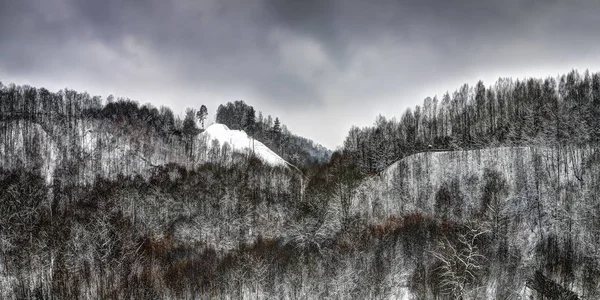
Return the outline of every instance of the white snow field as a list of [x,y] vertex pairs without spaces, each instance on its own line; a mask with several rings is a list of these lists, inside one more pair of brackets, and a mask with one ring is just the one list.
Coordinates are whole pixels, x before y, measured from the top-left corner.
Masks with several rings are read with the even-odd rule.
[[244,131],[238,130],[231,130],[226,125],[215,123],[207,128],[201,135],[207,139],[207,145],[211,145],[213,140],[217,140],[220,146],[227,142],[233,151],[248,154],[254,153],[256,156],[264,162],[272,166],[285,166],[289,165],[286,161],[262,143],[248,136]]

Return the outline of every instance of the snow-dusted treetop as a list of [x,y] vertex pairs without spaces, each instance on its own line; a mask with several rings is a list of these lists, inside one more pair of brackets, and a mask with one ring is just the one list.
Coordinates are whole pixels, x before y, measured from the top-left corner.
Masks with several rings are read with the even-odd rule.
[[264,162],[273,166],[288,166],[288,163],[282,158],[262,143],[248,136],[244,131],[238,130],[230,130],[226,125],[215,123],[207,128],[201,135],[206,138],[209,144],[214,140],[218,140],[220,145],[227,143],[230,145],[233,151],[244,153],[253,153]]

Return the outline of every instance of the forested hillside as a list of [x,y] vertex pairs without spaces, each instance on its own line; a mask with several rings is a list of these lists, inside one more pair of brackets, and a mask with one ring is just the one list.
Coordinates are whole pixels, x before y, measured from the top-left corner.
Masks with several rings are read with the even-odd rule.
[[600,73],[590,74],[587,70],[583,75],[574,70],[569,73],[558,77],[517,79],[505,78],[500,79],[491,86],[486,86],[480,81],[474,86],[464,85],[451,94],[447,92],[440,98],[436,96],[426,98],[421,106],[406,110],[399,118],[388,119],[380,115],[376,120],[374,126],[364,128],[352,127],[344,143],[344,149],[347,155],[357,162],[363,172],[377,172],[402,157],[428,149],[430,144],[433,149],[454,150],[477,149],[488,147],[534,145],[541,146],[582,145],[600,142]]
[[[587,299],[598,297],[600,263],[598,253],[600,242],[598,238],[599,214],[600,150],[590,147],[567,146],[560,149],[537,147],[502,147],[477,150],[419,153],[396,162],[379,175],[372,176],[359,187],[348,205],[349,214],[370,220],[373,227],[384,232],[394,232],[405,222],[397,216],[426,216],[452,226],[469,226],[468,232],[458,233],[463,240],[439,240],[426,235],[421,238],[428,241],[417,246],[416,253],[432,253],[416,263],[403,265],[405,272],[412,268],[414,273],[434,271],[436,263],[445,273],[441,277],[453,294],[463,294],[472,297],[479,295],[496,299],[514,298],[528,291],[527,283],[536,271]],[[455,265],[456,261],[470,256],[474,260],[467,266]],[[424,285],[418,293],[430,299],[434,293]],[[452,247],[463,248],[463,252],[449,251]]]
[[[33,147],[40,147],[37,138],[52,138],[40,144],[47,155],[56,155],[56,146],[65,149],[70,147],[79,152],[103,147],[128,153],[132,150],[145,152],[142,158],[151,156],[164,162],[175,159],[181,164],[189,164],[206,158],[211,141],[203,141],[199,134],[204,130],[204,121],[207,116],[207,108],[203,104],[199,110],[188,108],[183,119],[175,115],[172,110],[166,107],[156,108],[150,104],[140,105],[135,101],[123,98],[115,99],[111,96],[105,101],[100,97],[65,89],[55,93],[42,88],[11,85],[5,86],[0,83],[0,118],[4,132],[5,144],[5,164],[21,163],[23,159],[12,159],[14,155]],[[324,163],[329,159],[330,151],[308,139],[294,135],[278,121],[274,122],[270,116],[263,120],[261,112],[256,120],[253,107],[239,101],[234,104],[229,103],[224,107],[219,107],[216,114],[217,123],[226,124],[231,130],[242,130],[277,153],[290,163],[297,164]],[[119,140],[120,136],[131,140]],[[52,143],[64,143],[59,146]],[[19,140],[10,140],[15,137]]]
[[225,105],[220,105],[217,110],[216,115],[216,122],[227,125],[231,129],[243,130],[258,140],[260,140],[289,162],[299,165],[305,165],[311,163],[323,163],[328,161],[331,155],[331,151],[309,139],[292,134],[277,116],[274,120],[270,115],[264,118],[262,112],[258,112],[258,117],[254,108],[241,101],[229,102]]
[[[254,108],[240,101],[220,106],[215,117],[218,124],[203,130],[204,113],[189,109],[182,120],[165,107],[159,109],[124,99],[103,99],[67,90],[55,93],[26,86],[0,85],[0,299],[275,299],[544,299],[594,299],[600,296],[600,150],[600,75],[574,72],[557,78],[517,80],[501,79],[492,87],[465,85],[451,96],[427,98],[423,106],[404,112],[399,120],[378,117],[374,127],[351,129],[343,148],[331,154],[319,145],[286,132],[278,119],[256,117]],[[254,152],[267,147],[275,151],[266,158]]]

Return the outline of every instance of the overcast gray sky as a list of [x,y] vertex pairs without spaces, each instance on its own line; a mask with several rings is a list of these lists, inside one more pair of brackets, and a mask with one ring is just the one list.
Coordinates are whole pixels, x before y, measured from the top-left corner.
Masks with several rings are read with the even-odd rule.
[[456,89],[463,83],[474,84],[480,78],[489,86],[499,77],[517,77],[554,75],[574,69],[600,71],[600,2],[595,0],[496,1],[368,0],[201,0],[197,1],[135,0],[0,0],[0,80],[4,83],[28,84],[57,91],[66,87],[106,97],[111,94],[157,105],[168,105],[181,115],[185,108],[206,104],[212,114],[221,103],[241,99],[262,111],[279,117],[292,131],[332,148],[341,144],[351,125],[370,126],[379,112],[388,117],[400,116],[404,109],[421,103],[424,98]]

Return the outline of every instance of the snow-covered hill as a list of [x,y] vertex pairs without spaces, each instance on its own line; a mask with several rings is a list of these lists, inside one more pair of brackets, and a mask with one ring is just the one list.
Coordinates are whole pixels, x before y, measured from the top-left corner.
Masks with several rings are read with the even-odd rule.
[[[71,172],[77,172],[71,177],[90,183],[98,177],[113,178],[118,174],[148,176],[155,167],[172,163],[191,169],[206,162],[230,164],[233,160],[231,152],[242,153],[237,158],[254,154],[267,165],[287,168],[292,166],[262,143],[251,138],[244,131],[230,130],[223,124],[212,124],[192,142],[181,137],[172,136],[167,139],[138,126],[115,126],[114,122],[106,120],[84,120],[75,124],[70,128],[61,124],[42,124],[25,121],[0,122],[0,160],[0,168],[9,170],[22,168],[41,173],[48,183],[52,182],[57,170],[72,168]],[[214,140],[218,141],[218,150],[213,151]],[[228,144],[227,154],[222,151],[224,144]]]
[[[555,149],[534,147],[502,147],[478,150],[420,153],[409,156],[391,165],[381,173],[364,181],[352,202],[352,211],[373,218],[379,218],[415,212],[433,214],[435,210],[436,194],[443,188],[453,189],[453,185],[460,190],[463,217],[473,214],[481,210],[481,202],[491,171],[507,182],[507,192],[506,201],[511,202],[528,201],[538,195],[547,201],[555,200],[557,191],[572,185],[592,184],[591,172],[585,173],[584,166],[590,158],[590,149],[564,148],[559,154]],[[557,162],[561,165],[557,169]],[[520,203],[524,205],[531,203]]]
[[[597,198],[595,193],[600,187],[600,172],[599,153],[596,149],[569,146],[558,149],[541,147],[503,147],[464,151],[428,152],[411,155],[389,166],[386,170],[363,181],[354,194],[349,208],[350,214],[363,216],[374,224],[384,224],[395,217],[413,214],[431,217],[437,220],[448,220],[460,223],[475,220],[484,228],[503,238],[501,246],[517,258],[521,270],[508,276],[504,273],[492,273],[490,280],[482,284],[488,293],[485,298],[491,299],[502,298],[495,294],[503,292],[497,288],[497,279],[510,278],[513,285],[510,290],[519,291],[519,297],[528,298],[528,290],[525,286],[527,271],[547,264],[547,245],[555,240],[566,241],[564,245],[575,245],[569,248],[554,247],[555,253],[568,253],[573,249],[586,255],[597,255],[597,250],[591,241],[597,237],[596,222],[592,226],[591,220],[597,220]],[[575,275],[569,289],[584,295],[584,269],[578,264],[571,272]],[[545,274],[557,282],[561,282],[561,276],[547,269]],[[399,263],[402,273],[412,269],[411,261]],[[409,286],[408,280],[401,280],[394,286]],[[410,255],[403,253],[398,255],[404,259]],[[553,269],[558,264],[552,263]]]
[[214,140],[218,140],[219,146],[223,146],[226,142],[230,146],[232,151],[247,154],[252,154],[252,153],[264,162],[272,166],[285,166],[289,165],[286,161],[262,143],[248,136],[244,131],[236,130],[230,130],[226,125],[215,123],[207,128],[201,135],[201,138],[205,138],[210,148]]

